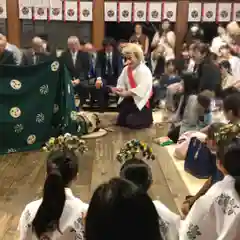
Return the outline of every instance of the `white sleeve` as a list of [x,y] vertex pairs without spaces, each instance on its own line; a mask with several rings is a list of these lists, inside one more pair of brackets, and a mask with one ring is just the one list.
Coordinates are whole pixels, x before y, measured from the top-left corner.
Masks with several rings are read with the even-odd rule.
[[171,48],[174,49],[175,47],[176,37],[174,32],[173,31],[169,31],[171,32],[168,32],[166,38],[167,36],[167,40],[169,43]]
[[125,81],[126,75],[126,71],[127,67],[124,67],[119,77],[118,76],[117,87],[118,88],[126,89]]
[[30,222],[28,222],[31,217],[30,212],[27,207],[26,207],[22,213],[20,218],[18,227],[19,235],[19,240],[26,240],[30,239],[28,237],[29,233],[28,235],[29,230],[28,223]]
[[138,84],[136,88],[132,88],[130,91],[132,92],[141,99],[145,97],[147,92],[151,91],[152,87],[152,84],[153,80],[152,75],[149,69],[145,70],[147,71],[138,72],[137,75],[138,80]]
[[197,240],[216,239],[216,225],[215,221],[216,221],[214,212],[214,208],[212,203],[212,199],[210,198],[206,195],[204,195],[196,201],[192,208],[188,214],[185,220],[181,222],[181,225],[179,233],[179,240],[188,240],[192,239]]
[[152,41],[151,45],[154,46],[152,45],[157,45],[158,42],[160,37],[158,32],[156,32],[152,40]]

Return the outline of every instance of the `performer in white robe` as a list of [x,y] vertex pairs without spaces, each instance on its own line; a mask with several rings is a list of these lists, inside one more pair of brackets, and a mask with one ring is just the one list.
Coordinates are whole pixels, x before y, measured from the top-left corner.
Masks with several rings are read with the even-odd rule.
[[119,96],[119,113],[117,121],[117,125],[134,129],[139,129],[146,128],[150,127],[153,121],[152,112],[149,100],[152,94],[152,74],[150,70],[144,63],[144,57],[143,52],[140,46],[136,44],[130,43],[123,49],[123,53],[129,62],[128,66],[124,68],[118,80],[117,87],[111,90]]
[[[223,147],[219,148],[218,152],[223,152],[217,154],[219,159],[224,159],[221,161],[217,161],[217,165],[219,169],[225,176],[223,180],[214,184],[206,193],[196,201],[184,221],[182,222],[179,233],[179,240],[239,240],[240,238],[240,163],[239,159],[240,149],[240,138],[236,138],[229,144],[223,144]],[[239,129],[239,125],[234,128],[234,133]]]

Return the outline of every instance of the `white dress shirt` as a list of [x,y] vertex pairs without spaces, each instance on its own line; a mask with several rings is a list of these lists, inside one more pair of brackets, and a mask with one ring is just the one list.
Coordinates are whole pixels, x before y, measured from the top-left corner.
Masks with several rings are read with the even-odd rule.
[[78,52],[77,51],[75,52],[71,52],[73,64],[75,67],[76,63],[77,57]]
[[[70,188],[65,188],[66,200],[64,208],[60,219],[59,226],[60,229],[63,234],[61,234],[58,230],[50,234],[45,234],[52,240],[60,240],[77,239],[84,240],[84,233],[83,218],[86,213],[88,208],[88,204],[86,204],[79,199],[74,196]],[[20,240],[36,240],[38,239],[33,232],[31,224],[35,217],[40,206],[42,202],[42,198],[41,200],[34,201],[28,204],[25,208],[21,215],[18,228],[20,232]]]

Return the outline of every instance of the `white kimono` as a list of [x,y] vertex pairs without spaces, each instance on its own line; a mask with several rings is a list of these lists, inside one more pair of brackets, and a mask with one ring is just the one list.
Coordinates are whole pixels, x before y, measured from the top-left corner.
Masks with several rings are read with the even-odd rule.
[[[131,88],[128,77],[128,66],[125,67],[122,72],[118,79],[117,88],[121,88],[128,91],[129,90],[135,94],[135,96],[133,96],[134,101],[138,109],[141,111],[148,101],[151,96],[153,79],[152,74],[149,68],[143,63],[140,64],[140,65],[136,67],[133,71],[133,76],[136,84],[136,88]],[[124,97],[120,97],[118,103],[119,104],[123,101]]]
[[234,178],[228,175],[229,176],[225,176],[223,180],[214,184],[207,192],[207,193],[197,200],[184,221],[182,221],[179,233],[180,240],[240,240],[240,200],[239,196],[236,191],[234,186],[235,182]]
[[232,56],[229,60],[229,62],[231,66],[233,78],[234,81],[239,81],[240,79],[240,58],[235,56]]
[[[44,239],[55,240],[63,240],[84,239],[84,233],[83,218],[86,213],[88,208],[88,204],[86,204],[79,199],[74,196],[70,188],[65,188],[66,200],[62,215],[60,221],[59,227],[62,233],[56,231],[46,236]],[[18,228],[20,232],[20,240],[36,240],[38,239],[35,235],[32,230],[32,225],[31,225],[40,206],[43,199],[39,199],[41,200],[34,201],[28,204],[25,208],[21,215]]]
[[180,216],[172,212],[163,204],[159,201],[155,200],[157,201],[153,201],[157,211],[160,218],[159,222],[160,226],[160,231],[163,238],[163,240],[178,240],[178,233],[180,225]]

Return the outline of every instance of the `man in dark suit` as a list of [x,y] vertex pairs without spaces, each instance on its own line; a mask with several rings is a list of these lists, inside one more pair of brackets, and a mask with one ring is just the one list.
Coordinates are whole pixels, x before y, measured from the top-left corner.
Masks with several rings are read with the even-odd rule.
[[108,98],[108,94],[109,86],[116,86],[119,75],[120,75],[123,68],[122,58],[120,53],[116,48],[114,39],[108,38],[103,41],[103,49],[101,50],[97,53],[96,72],[96,87],[95,92],[101,108],[105,108],[107,106]]
[[15,61],[14,58],[13,53],[7,50],[6,51],[6,46],[7,42],[3,40],[0,40],[0,65],[15,65]]
[[43,43],[44,43],[42,39],[38,37],[34,37],[32,41],[32,48],[28,50],[23,54],[22,65],[27,66],[38,65],[36,64],[42,63],[46,61],[51,60],[51,58],[50,54],[44,51],[43,47]]
[[74,87],[75,91],[79,96],[81,105],[85,104],[87,99],[89,98],[88,76],[90,65],[89,55],[87,52],[81,51],[80,50],[80,43],[78,38],[74,36],[68,38],[68,50],[62,54],[61,59],[62,63],[64,63],[68,70],[72,78],[72,83]]

